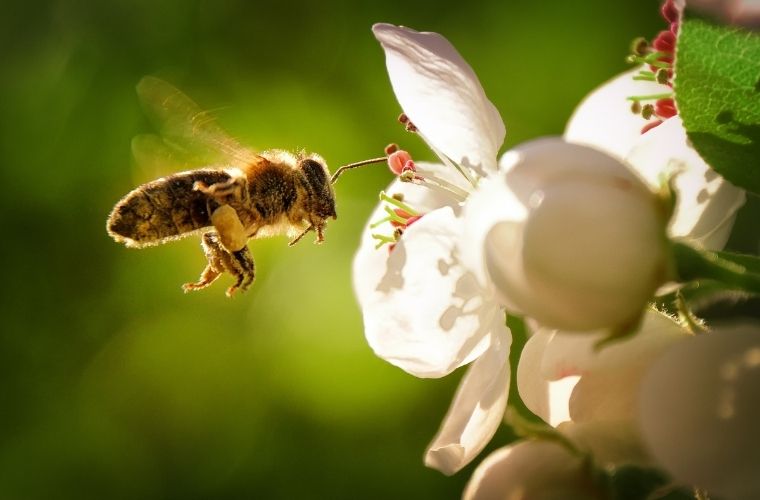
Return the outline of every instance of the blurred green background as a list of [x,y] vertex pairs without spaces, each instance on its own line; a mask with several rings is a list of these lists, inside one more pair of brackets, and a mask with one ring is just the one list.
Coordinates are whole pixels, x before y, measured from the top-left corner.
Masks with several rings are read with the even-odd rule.
[[[0,358],[0,499],[459,498],[473,466],[450,478],[422,466],[422,454],[446,412],[461,372],[442,380],[419,380],[375,357],[363,338],[361,317],[351,291],[350,266],[361,228],[391,175],[380,166],[346,175],[337,186],[339,219],[328,227],[326,243],[319,247],[306,242],[289,249],[284,238],[253,242],[258,281],[248,293],[230,300],[223,296],[229,277],[200,293],[183,295],[180,284],[196,279],[205,262],[196,238],[136,252],[115,243],[105,234],[105,219],[116,200],[149,176],[135,168],[130,151],[131,136],[151,131],[133,90],[140,77],[151,73],[169,80],[217,115],[222,126],[254,148],[304,149],[321,153],[332,167],[378,155],[388,142],[399,142],[418,158],[433,159],[422,143],[395,123],[399,110],[387,80],[382,52],[369,31],[373,22],[383,21],[444,33],[472,65],[508,126],[507,146],[541,135],[560,133],[575,104],[591,89],[623,69],[629,43],[637,35],[653,36],[662,26],[655,1],[588,1],[383,2],[109,1],[4,1],[0,23],[0,146],[3,280]],[[490,448],[504,444],[511,436],[501,430]]]

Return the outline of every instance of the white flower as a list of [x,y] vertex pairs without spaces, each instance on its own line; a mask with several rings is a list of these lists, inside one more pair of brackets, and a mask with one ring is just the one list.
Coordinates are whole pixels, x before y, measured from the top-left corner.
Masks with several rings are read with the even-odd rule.
[[[681,333],[676,324],[652,311],[645,316],[644,327],[635,337],[610,347],[611,353],[589,350],[599,337],[581,337],[570,332],[540,330],[526,344],[518,370],[518,388],[523,399],[535,413],[596,454],[599,460],[615,463],[645,461],[648,456],[642,445],[635,423],[637,416],[632,410],[640,377],[653,356]],[[712,170],[689,145],[679,117],[674,117],[642,135],[640,131],[646,121],[628,110],[624,100],[628,96],[660,93],[663,87],[653,82],[632,80],[637,69],[618,76],[591,93],[576,110],[564,134],[567,140],[594,147],[618,158],[625,158],[654,188],[660,181],[659,176],[668,171],[675,172],[676,207],[668,228],[669,237],[681,239],[715,250],[722,248],[729,235],[737,211],[745,201],[745,192],[726,181]],[[616,352],[629,352],[620,362],[601,370],[589,364],[589,359],[613,358]],[[650,354],[641,356],[642,349]]]
[[[416,163],[417,173],[440,187],[432,190],[396,180],[387,192],[403,194],[405,203],[426,214],[407,229],[392,251],[376,250],[370,227],[364,232],[361,246],[354,260],[354,285],[363,312],[366,338],[376,354],[412,374],[421,377],[441,377],[466,364],[471,363],[438,434],[428,448],[425,463],[448,474],[454,473],[473,459],[487,443],[502,421],[510,380],[508,355],[511,338],[501,307],[461,262],[457,245],[462,233],[459,203],[472,188],[471,181],[478,175],[486,175],[496,169],[496,154],[505,134],[501,118],[486,96],[473,71],[445,38],[435,33],[424,33],[379,23],[372,30],[385,51],[390,78],[402,109],[447,167]],[[380,205],[369,221],[381,219],[386,213]],[[389,222],[375,228],[375,232],[392,231]]]
[[760,499],[760,448],[756,433],[760,415],[760,325],[744,323],[730,328],[716,328],[709,333],[692,338],[671,347],[659,358],[646,375],[641,386],[640,421],[641,433],[653,456],[676,480],[705,489],[711,494],[730,500]]
[[[474,249],[473,268],[480,263],[501,300],[510,312],[529,316],[545,326],[579,331],[622,326],[636,323],[645,305],[659,285],[665,281],[668,259],[665,225],[669,214],[664,204],[640,178],[618,160],[593,148],[567,143],[557,137],[528,142],[506,153],[500,161],[502,176],[484,183],[465,205],[465,224],[470,230],[466,240]],[[497,212],[493,207],[505,208]]]
[[[519,177],[521,163],[504,159],[505,173],[498,173],[496,155],[506,133],[500,116],[486,96],[472,69],[443,36],[382,24],[372,27],[385,52],[390,79],[402,109],[419,134],[438,155],[444,165],[416,163],[413,183],[393,182],[387,192],[403,194],[403,203],[386,195],[370,219],[354,262],[354,285],[363,314],[366,338],[377,355],[418,377],[443,377],[463,365],[470,364],[441,428],[426,452],[425,463],[448,474],[458,471],[479,453],[499,426],[505,409],[510,378],[507,356],[512,336],[504,324],[504,305],[551,324],[573,284],[563,272],[575,254],[556,252],[568,228],[551,235],[557,228],[555,200],[546,201],[547,194],[588,204],[597,191],[561,174],[561,183],[543,182],[559,172],[600,183],[595,175],[601,171],[605,206],[596,210],[610,217],[603,226],[614,233],[611,239],[642,236],[637,252],[621,251],[624,271],[632,272],[624,294],[614,287],[594,289],[595,297],[585,302],[596,306],[568,323],[585,328],[618,326],[631,318],[633,310],[641,310],[659,280],[656,270],[662,267],[664,221],[657,222],[654,196],[617,160],[587,148],[554,140],[532,150],[539,157],[548,151],[564,161],[541,162],[535,173]],[[539,228],[537,241],[549,241],[541,265],[556,265],[561,272],[530,278],[527,300],[516,300],[505,285],[512,277],[504,273],[515,250],[503,251],[512,242],[502,230],[508,221],[517,221],[519,235],[524,241],[526,227]],[[389,205],[413,218],[400,239],[387,219],[395,217]],[[393,233],[396,237],[378,237],[396,243],[391,252],[375,249],[376,233]],[[614,311],[599,321],[589,319],[608,307],[603,303],[620,297],[625,307],[610,307]],[[604,273],[596,273],[589,282],[585,272],[576,284],[579,294],[594,286],[593,279],[605,280]],[[492,201],[492,191],[506,190],[511,194]],[[576,232],[588,231],[585,242],[593,240],[593,228],[577,228]],[[531,160],[519,150],[504,156]],[[535,212],[536,225],[519,224]],[[621,236],[619,229],[632,222],[636,227]],[[550,213],[548,233],[541,217]],[[525,277],[524,269],[536,270],[524,264],[517,278]],[[615,192],[617,180],[627,188]],[[542,308],[541,300],[553,302]],[[587,165],[578,158],[592,159]]]
[[479,464],[468,484],[463,495],[464,500],[492,500],[515,499],[546,500],[586,500],[603,497],[602,492],[597,490],[590,479],[588,464],[581,458],[555,442],[545,441],[523,441],[495,451]]
[[655,190],[659,185],[663,174],[670,172],[675,173],[676,208],[669,225],[669,235],[673,238],[685,239],[711,250],[721,249],[727,240],[738,210],[745,203],[745,192],[724,179],[709,167],[689,144],[680,119],[677,115],[644,134],[639,133],[646,122],[638,115],[631,113],[626,104],[626,98],[633,95],[647,95],[661,93],[663,86],[653,82],[634,81],[633,76],[640,70],[637,68],[617,76],[588,95],[575,111],[567,126],[564,136],[567,141],[591,146],[618,158],[625,159]]
[[641,379],[651,365],[667,347],[689,336],[688,332],[667,316],[654,311],[647,311],[641,329],[634,336],[598,349],[594,347],[606,334],[576,334],[537,328],[524,347],[518,367],[517,382],[520,395],[528,408],[548,423],[555,426],[582,448],[592,452],[595,458],[602,463],[645,463],[648,459],[637,430],[637,399]]

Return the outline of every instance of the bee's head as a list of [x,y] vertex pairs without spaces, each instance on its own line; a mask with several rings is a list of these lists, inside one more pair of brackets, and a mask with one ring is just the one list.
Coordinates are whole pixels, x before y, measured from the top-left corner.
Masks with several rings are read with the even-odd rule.
[[299,159],[298,166],[305,178],[307,188],[310,194],[312,211],[316,216],[322,219],[337,218],[334,193],[332,185],[330,181],[330,175],[325,162],[319,155],[311,154],[310,155]]

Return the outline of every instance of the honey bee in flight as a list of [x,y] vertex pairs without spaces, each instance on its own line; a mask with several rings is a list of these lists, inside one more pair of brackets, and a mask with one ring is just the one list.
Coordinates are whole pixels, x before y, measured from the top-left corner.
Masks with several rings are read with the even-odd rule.
[[156,123],[165,142],[181,149],[214,159],[214,166],[172,174],[139,186],[125,196],[116,204],[107,220],[107,232],[116,241],[133,248],[154,246],[195,234],[201,234],[201,243],[207,262],[198,281],[182,285],[185,292],[206,288],[226,271],[236,279],[226,293],[229,297],[237,290],[245,291],[255,281],[254,261],[247,245],[249,239],[285,234],[292,238],[289,245],[293,245],[312,230],[316,233],[316,244],[323,241],[327,220],[337,218],[333,185],[341,173],[349,169],[387,160],[382,157],[343,166],[331,176],[323,158],[316,154],[293,154],[287,151],[273,150],[256,153],[240,144],[220,127],[187,96],[167,82],[154,77],[145,77],[138,83],[137,92],[149,116]]

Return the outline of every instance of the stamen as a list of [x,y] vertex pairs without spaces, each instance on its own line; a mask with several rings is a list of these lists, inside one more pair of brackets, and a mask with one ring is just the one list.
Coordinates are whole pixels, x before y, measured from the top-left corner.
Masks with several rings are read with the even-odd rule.
[[650,72],[648,75],[642,74],[632,77],[634,81],[656,81],[656,79],[655,74]]
[[642,101],[655,100],[673,97],[673,92],[666,92],[668,93],[654,94],[650,95],[634,96],[627,97],[626,99],[632,101]]
[[432,175],[422,174],[418,175],[424,179],[425,181],[433,183],[442,188],[445,189],[456,197],[461,198],[460,202],[465,200],[469,194],[469,193],[463,189],[439,177]]
[[640,133],[643,134],[656,127],[663,123],[663,120],[656,120],[646,124],[642,129]]
[[417,132],[418,130],[416,126],[412,123],[408,116],[404,113],[403,113],[398,117],[398,121],[405,126],[405,129],[409,132]]
[[638,55],[642,56],[646,54],[646,52],[649,47],[648,41],[643,37],[638,37],[632,41],[631,46],[631,52]]
[[375,249],[379,249],[386,244],[393,244],[397,241],[394,237],[380,234],[372,233],[371,236],[379,242],[375,245]]
[[387,156],[389,156],[394,153],[399,149],[397,145],[394,143],[390,143],[392,144],[388,144],[385,148],[384,151]]
[[428,146],[442,161],[445,165],[458,171],[473,188],[477,188],[477,182],[471,175],[466,172],[467,168],[459,165],[432,145],[432,144],[423,134],[419,133],[418,134],[424,141]]
[[401,217],[398,213],[386,205],[383,207],[387,214],[388,212],[388,218],[391,223],[395,222],[402,225],[406,225],[406,219]]
[[387,222],[390,222],[392,218],[390,216],[383,218],[375,222],[370,224],[368,228],[373,229]]
[[399,200],[394,197],[390,197],[382,190],[379,195],[379,199],[399,208],[403,210],[411,215],[419,215],[421,214],[408,205]]
[[655,78],[657,82],[664,85],[667,84],[671,76],[671,72],[668,69],[662,68],[657,71]]
[[642,109],[641,115],[645,120],[649,120],[654,114],[655,110],[653,105],[651,104],[646,104]]

